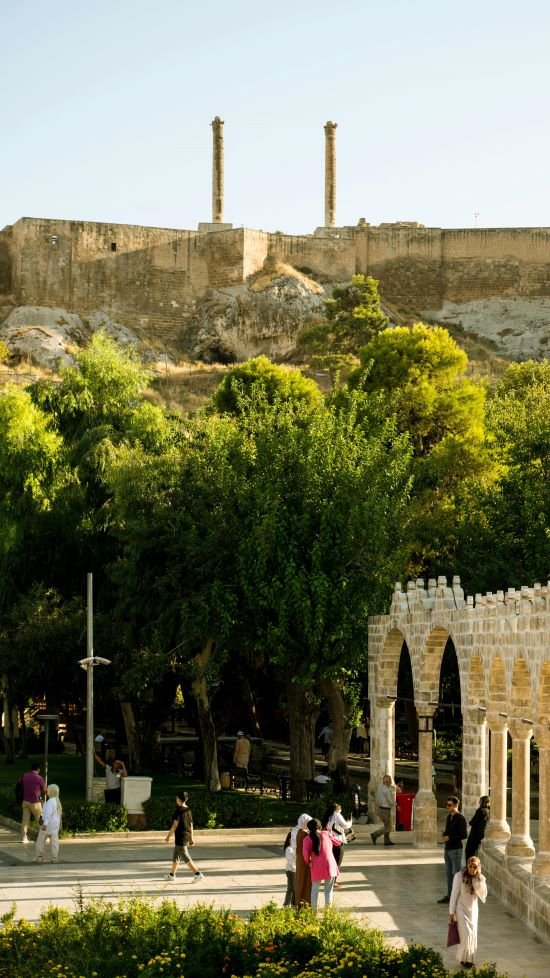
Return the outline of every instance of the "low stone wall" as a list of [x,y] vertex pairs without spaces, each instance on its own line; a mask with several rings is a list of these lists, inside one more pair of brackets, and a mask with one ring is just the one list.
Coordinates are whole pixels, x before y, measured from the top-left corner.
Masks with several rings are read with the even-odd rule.
[[487,878],[489,891],[498,897],[514,913],[535,930],[538,935],[546,941],[550,941],[550,879],[537,877],[532,872],[532,860],[523,860],[517,857],[506,857],[505,846],[484,841],[481,855],[483,871]]

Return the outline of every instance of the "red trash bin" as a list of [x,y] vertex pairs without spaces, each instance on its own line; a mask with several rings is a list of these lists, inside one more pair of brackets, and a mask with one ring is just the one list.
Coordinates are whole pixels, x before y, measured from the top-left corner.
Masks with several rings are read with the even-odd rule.
[[411,831],[413,827],[413,810],[415,793],[401,792],[396,795],[396,803],[397,807],[396,816],[396,827],[397,831]]

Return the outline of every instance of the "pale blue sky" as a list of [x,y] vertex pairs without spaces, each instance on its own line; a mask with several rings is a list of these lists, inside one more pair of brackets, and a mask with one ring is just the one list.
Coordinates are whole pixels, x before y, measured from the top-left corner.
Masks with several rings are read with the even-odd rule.
[[75,219],[189,228],[211,218],[211,121],[216,114],[225,119],[225,219],[237,225],[306,234],[324,221],[324,122],[337,121],[337,224],[416,220],[433,227],[550,226],[550,128],[550,3],[546,0],[467,0],[451,3],[446,0],[280,0],[266,5],[254,0],[18,0],[0,0],[3,147],[0,153],[0,227],[23,216]]

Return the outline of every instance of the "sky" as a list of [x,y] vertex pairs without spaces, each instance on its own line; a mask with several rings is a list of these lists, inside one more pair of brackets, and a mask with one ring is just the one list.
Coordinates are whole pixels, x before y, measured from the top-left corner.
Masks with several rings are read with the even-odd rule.
[[280,0],[268,4],[247,0],[0,0],[3,140],[0,152],[0,228],[24,216],[192,229],[211,218],[212,119],[218,114],[225,122],[225,221],[258,229],[305,235],[324,223],[324,123],[337,121],[337,225],[413,220],[432,227],[476,227],[550,226],[550,57],[550,3],[546,0],[460,0]]

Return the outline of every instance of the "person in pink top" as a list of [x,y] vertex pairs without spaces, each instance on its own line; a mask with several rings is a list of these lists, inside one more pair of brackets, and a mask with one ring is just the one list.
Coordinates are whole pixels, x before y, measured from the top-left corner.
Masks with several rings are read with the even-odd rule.
[[26,843],[29,841],[27,837],[28,828],[31,817],[34,817],[37,824],[42,813],[42,808],[40,796],[44,794],[46,790],[46,785],[40,773],[40,765],[36,763],[32,765],[31,770],[22,775],[21,781],[23,790],[22,811],[21,842]]
[[338,867],[333,854],[333,845],[330,833],[321,829],[321,824],[317,819],[313,819],[308,822],[308,829],[309,835],[303,839],[303,854],[304,860],[310,867],[312,884],[311,895],[311,908],[317,908],[320,885],[324,881],[325,906],[332,906],[334,884],[339,873]]

